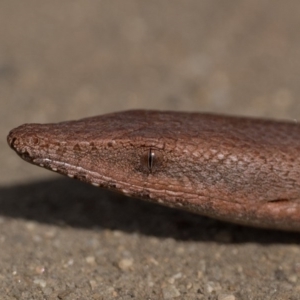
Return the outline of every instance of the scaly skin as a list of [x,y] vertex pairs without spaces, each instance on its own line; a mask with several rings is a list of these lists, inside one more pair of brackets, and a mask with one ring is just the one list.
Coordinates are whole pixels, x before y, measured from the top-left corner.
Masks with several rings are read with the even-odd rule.
[[152,111],[137,110],[116,113],[54,124],[26,124],[12,130],[8,136],[8,144],[26,161],[71,177],[102,187],[116,190],[127,195],[190,211],[212,217],[237,223],[261,227],[300,231],[300,124],[293,123],[195,113]]

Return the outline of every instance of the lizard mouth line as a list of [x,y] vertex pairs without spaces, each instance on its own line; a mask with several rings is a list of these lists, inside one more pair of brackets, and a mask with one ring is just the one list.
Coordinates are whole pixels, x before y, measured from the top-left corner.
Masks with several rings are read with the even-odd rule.
[[[241,202],[232,200],[227,200],[213,197],[209,197],[206,195],[195,193],[191,193],[184,191],[175,191],[164,189],[156,189],[149,187],[145,188],[134,184],[130,184],[124,181],[116,180],[109,176],[101,175],[97,172],[91,171],[82,167],[63,162],[57,160],[53,160],[46,158],[37,158],[32,160],[32,163],[39,166],[67,176],[71,178],[77,178],[76,174],[81,174],[85,177],[84,181],[88,183],[98,187],[109,188],[123,193],[129,196],[135,196],[137,194],[148,194],[155,193],[159,194],[168,193],[179,198],[189,197],[194,198],[200,197],[205,197],[209,201],[219,201],[231,203],[242,204]],[[276,200],[266,201],[267,202],[276,202]],[[55,167],[50,166],[55,164]],[[92,181],[89,177],[93,178]],[[63,170],[69,170],[66,172]]]
[[[131,190],[133,187],[133,190],[138,191],[138,190],[142,191],[147,189],[153,192],[157,192],[162,193],[166,191],[166,189],[161,189],[147,188],[139,186],[134,184],[130,184],[124,181],[116,180],[109,176],[101,175],[97,172],[89,170],[80,166],[77,166],[67,163],[56,160],[52,160],[48,158],[37,158],[32,160],[32,163],[39,166],[62,174],[72,178],[75,177],[76,179],[76,174],[80,173],[91,176],[85,176],[87,182],[92,184],[96,186],[102,186],[104,187],[111,186],[115,189],[120,189]],[[184,194],[189,195],[193,197],[204,197],[204,195],[200,195],[195,193],[188,193],[184,191],[177,191],[173,193],[179,196]],[[90,180],[89,177],[93,177],[93,180]],[[50,165],[56,165],[54,167]],[[63,170],[69,170],[66,172]]]

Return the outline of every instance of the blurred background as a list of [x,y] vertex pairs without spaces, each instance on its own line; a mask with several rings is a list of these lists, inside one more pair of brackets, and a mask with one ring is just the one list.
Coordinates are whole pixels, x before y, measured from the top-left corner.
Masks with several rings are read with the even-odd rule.
[[[109,1],[83,0],[49,1],[30,0],[24,1],[2,0],[0,4],[0,141],[1,181],[2,187],[12,187],[17,184],[56,176],[47,171],[26,164],[7,146],[6,137],[10,129],[24,123],[38,123],[55,122],[86,117],[116,111],[139,108],[147,109],[195,111],[294,120],[299,120],[300,104],[298,97],[300,93],[300,2],[296,0],[286,2],[278,0],[226,0],[188,0],[156,1],[121,0]],[[251,255],[257,253],[257,249],[248,250]],[[211,251],[204,242],[203,250]],[[273,257],[280,257],[277,252]]]

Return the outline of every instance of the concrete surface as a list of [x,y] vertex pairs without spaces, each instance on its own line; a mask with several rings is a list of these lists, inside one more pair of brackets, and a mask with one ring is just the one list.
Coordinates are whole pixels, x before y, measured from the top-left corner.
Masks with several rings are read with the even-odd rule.
[[290,119],[299,119],[300,107],[298,96],[300,92],[300,1],[260,0],[242,1],[238,0],[106,1],[86,0],[46,1],[30,0],[24,1],[2,0],[0,4],[0,135],[1,186],[0,192],[0,299],[211,299],[223,300],[246,299],[300,299],[300,234],[253,229],[228,224],[132,199],[64,178],[25,163],[6,145],[6,134],[14,127],[27,122],[53,122],[83,117],[131,108],[147,108],[213,112]]

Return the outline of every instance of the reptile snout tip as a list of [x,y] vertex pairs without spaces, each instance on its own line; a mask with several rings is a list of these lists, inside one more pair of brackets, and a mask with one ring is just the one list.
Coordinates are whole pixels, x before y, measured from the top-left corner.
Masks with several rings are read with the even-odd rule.
[[15,129],[14,129],[10,131],[7,137],[7,141],[9,146],[14,150],[16,150],[17,140],[18,140],[15,132],[17,130]]
[[24,147],[26,147],[28,143],[27,139],[26,138],[26,128],[27,128],[26,124],[21,126],[20,126],[11,130],[8,135],[7,138],[8,145],[19,154],[24,153]]

